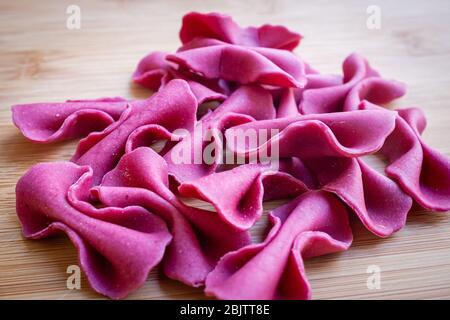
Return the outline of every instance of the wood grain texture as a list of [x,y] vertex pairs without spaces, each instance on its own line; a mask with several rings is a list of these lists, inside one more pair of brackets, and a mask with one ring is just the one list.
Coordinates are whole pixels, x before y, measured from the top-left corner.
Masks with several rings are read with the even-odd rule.
[[[102,298],[90,289],[84,278],[81,290],[66,290],[66,267],[77,262],[76,251],[65,237],[36,241],[23,240],[15,210],[15,182],[30,166],[37,162],[70,159],[76,142],[39,145],[26,141],[12,124],[10,110],[11,104],[48,101],[60,101],[70,98],[95,98],[103,96],[146,97],[150,92],[130,84],[130,77],[139,59],[151,50],[175,50],[179,43],[177,37],[182,15],[190,10],[231,13],[242,25],[256,25],[264,23],[283,24],[304,34],[305,38],[297,52],[322,72],[340,73],[341,64],[346,55],[354,51],[362,53],[383,76],[407,82],[408,95],[397,102],[393,106],[421,106],[428,117],[428,126],[423,137],[438,150],[450,156],[450,131],[450,5],[448,1],[336,1],[332,2],[287,0],[243,1],[104,1],[41,1],[1,0],[0,5],[0,259],[0,298],[44,298],[63,299]],[[414,208],[409,215],[407,227],[390,238],[380,239],[370,234],[355,219],[354,226],[355,242],[349,251],[312,259],[305,263],[315,299],[398,299],[403,298],[450,299],[450,216],[445,213],[433,213]],[[144,287],[132,294],[129,298],[148,299],[203,298],[202,290],[190,288],[166,278],[155,270]],[[381,30],[367,30],[366,25],[366,7],[375,2],[382,10]],[[69,4],[79,4],[82,16],[81,29],[71,31],[66,28],[66,9]],[[367,275],[366,270],[369,265],[378,265],[382,269],[380,290],[369,290],[366,285]],[[264,226],[263,220],[255,229],[255,235],[260,234]],[[383,165],[372,159],[378,169]]]

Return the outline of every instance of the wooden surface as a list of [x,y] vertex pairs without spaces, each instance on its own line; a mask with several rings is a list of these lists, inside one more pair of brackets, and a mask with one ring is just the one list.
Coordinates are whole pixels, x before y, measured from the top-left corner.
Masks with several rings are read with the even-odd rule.
[[[15,182],[30,166],[37,162],[69,159],[75,147],[75,142],[46,145],[37,145],[26,141],[11,123],[10,105],[18,103],[60,101],[70,98],[94,98],[103,96],[146,97],[149,92],[130,84],[130,76],[140,58],[151,50],[175,50],[178,45],[177,35],[182,15],[190,10],[231,13],[240,24],[281,23],[302,33],[305,38],[297,52],[321,71],[339,73],[342,60],[352,51],[359,51],[386,77],[406,82],[409,90],[407,95],[393,106],[421,106],[428,116],[428,127],[424,134],[425,140],[438,150],[450,156],[450,5],[448,1],[376,1],[382,12],[381,30],[370,30],[366,28],[367,8],[373,1],[337,1],[327,4],[316,1],[229,1],[222,3],[215,1],[37,1],[1,0],[0,7],[0,298],[45,298],[61,299],[102,298],[89,288],[84,277],[81,290],[67,290],[66,285],[66,267],[77,262],[75,249],[65,237],[38,241],[23,240],[15,210]],[[416,208],[410,214],[406,228],[387,239],[379,239],[365,231],[359,222],[354,222],[355,242],[349,251],[308,260],[306,266],[315,299],[450,298],[450,216],[445,213],[432,213]],[[132,294],[129,298],[203,298],[202,289],[194,289],[170,280],[154,270],[144,287]],[[81,30],[66,29],[66,8],[70,3],[81,7]],[[378,265],[381,269],[381,290],[369,290],[366,285],[368,265]]]

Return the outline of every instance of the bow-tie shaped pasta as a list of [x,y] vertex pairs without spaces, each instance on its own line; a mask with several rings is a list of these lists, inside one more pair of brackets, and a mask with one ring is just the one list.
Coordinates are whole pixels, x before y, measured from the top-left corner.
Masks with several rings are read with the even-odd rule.
[[235,250],[249,243],[250,239],[248,232],[238,230],[228,225],[215,213],[187,206],[181,202],[169,188],[167,165],[161,156],[149,148],[141,147],[123,156],[116,168],[105,175],[101,185],[92,190],[98,199],[106,205],[120,206],[139,205],[161,216],[168,224],[173,238],[163,262],[164,273],[168,276],[193,286],[202,285],[206,276],[213,268],[222,255],[230,251]]
[[368,230],[380,237],[386,237],[399,230],[405,225],[407,215],[412,205],[412,200],[394,181],[379,173],[366,164],[362,159],[356,158],[330,157],[321,157],[319,158],[309,159],[303,160],[303,166],[307,168],[315,182],[308,184],[308,188],[325,190],[334,193],[353,210],[358,217]]
[[[301,115],[271,120],[265,120],[247,123],[228,129],[225,134],[229,147],[239,155],[257,159],[260,154],[270,155],[275,146],[279,149],[279,157],[291,157],[312,158],[322,156],[332,156],[353,157],[360,156],[376,152],[382,147],[387,136],[394,130],[396,113],[391,111],[383,110],[357,110],[359,111],[310,115]],[[281,130],[267,141],[262,141],[257,147],[249,146],[247,141],[236,139],[236,132],[244,132],[248,130]]]
[[[403,84],[393,80],[377,79],[381,76],[375,71],[363,57],[354,53],[346,58],[343,64],[343,83],[336,85],[329,85],[323,86],[319,83],[311,88],[306,88],[301,91],[301,99],[299,107],[300,113],[305,114],[327,113],[331,112],[348,111],[357,109],[359,100],[355,105],[355,100],[360,95],[360,100],[365,99],[375,103],[387,103],[405,94],[405,89]],[[314,74],[309,77],[318,77],[320,81],[322,77]]]
[[[294,197],[308,190],[307,186],[300,180],[283,171],[272,171],[269,164],[264,165],[258,164],[249,164],[247,165],[242,165],[231,170],[211,174],[199,179],[182,183],[178,189],[181,195],[187,197],[194,197],[211,203],[222,218],[234,227],[239,229],[246,230],[250,228],[261,217],[263,210],[263,200],[271,200]],[[226,187],[225,189],[223,183],[226,180]]]
[[[34,166],[17,183],[17,211],[26,237],[36,239],[61,231],[66,233],[77,248],[81,265],[92,287],[98,292],[113,298],[122,298],[143,284],[150,269],[161,261],[163,272],[169,277],[195,287],[206,285],[206,293],[222,299],[309,299],[311,294],[302,259],[349,248],[352,240],[347,214],[352,211],[370,232],[384,238],[402,228],[414,200],[424,208],[441,211],[450,210],[450,159],[427,146],[421,136],[427,122],[420,110],[412,108],[389,111],[383,106],[405,94],[405,84],[382,78],[361,55],[352,54],[343,61],[343,75],[321,74],[293,52],[302,37],[282,26],[240,27],[231,17],[215,13],[204,14],[193,12],[184,16],[180,34],[181,45],[174,54],[155,51],[141,59],[133,75],[133,81],[157,92],[146,100],[128,100],[117,98],[17,105],[12,107],[14,123],[29,140],[44,143],[82,137],[71,162],[45,163]],[[250,229],[263,215],[263,201],[290,199],[269,215],[272,229],[263,243],[250,245]],[[386,176],[371,168],[365,155],[381,154],[387,159]],[[186,205],[181,197],[191,197],[210,202],[216,213]],[[159,140],[166,140],[159,151]]]
[[[269,121],[262,121],[247,123],[231,129],[239,128],[244,131],[250,128],[258,130],[281,129],[280,133],[253,150],[248,150],[234,146],[238,153],[249,157],[253,154],[258,154],[265,149],[271,149],[275,142],[279,145],[279,157],[297,157],[302,163],[303,171],[308,171],[309,182],[305,180],[306,185],[312,189],[322,189],[335,193],[352,208],[369,230],[380,236],[387,236],[403,227],[408,212],[412,205],[411,200],[393,181],[379,174],[365,164],[362,160],[354,157],[377,152],[384,144],[386,139],[394,130],[396,113],[383,110],[362,110],[349,112],[290,117]],[[378,201],[381,194],[383,201]],[[211,200],[212,204],[219,200]]]
[[[420,136],[426,126],[426,120],[422,111],[417,108],[404,108],[396,110],[395,128],[387,138],[379,152],[387,158],[387,164],[385,170],[386,174],[398,183],[399,187],[416,201],[420,205],[426,209],[438,211],[450,211],[450,159],[428,146]],[[376,105],[364,100],[358,106],[358,110],[383,110],[380,106]]]
[[293,201],[273,211],[270,215],[273,226],[265,241],[260,244],[253,244],[227,254],[221,259],[216,267],[207,277],[205,292],[221,299],[254,299],[258,300],[277,299],[310,299],[311,295],[310,288],[304,268],[303,259],[339,251],[346,250],[352,242],[352,234],[350,229],[346,207],[333,195],[322,191],[312,191],[302,195]]
[[306,85],[305,68],[303,61],[298,57],[289,51],[266,48],[250,48],[234,45],[216,43],[218,44],[204,46],[181,50],[176,53],[167,56],[168,60],[179,65],[180,69],[189,71],[207,79],[220,79],[235,82],[239,84],[249,84],[253,83],[281,87],[289,87],[300,88]]
[[277,49],[282,49],[291,51],[297,47],[302,37],[300,34],[293,32],[282,26],[276,26],[267,24],[260,27],[252,27],[242,28],[229,16],[217,13],[213,13],[205,14],[196,12],[192,12],[184,15],[180,32],[180,39],[183,44],[189,43],[191,40],[202,38],[215,39],[232,44],[255,47],[265,47]]
[[92,288],[98,292],[115,299],[123,298],[144,284],[149,272],[163,257],[165,248],[172,238],[163,220],[144,209],[134,205],[123,209],[115,207],[98,209],[87,202],[89,198],[89,189],[92,185],[93,173],[89,167],[76,165],[70,162],[39,163],[31,168],[18,182],[16,188],[17,213],[22,225],[24,235],[31,239],[41,239],[62,232],[66,233],[77,249],[80,263]]
[[13,122],[21,131],[25,137],[34,142],[46,143],[66,140],[77,137],[82,137],[93,131],[101,131],[119,119],[126,108],[128,103],[133,103],[121,98],[102,98],[93,100],[71,100],[61,103],[37,103],[16,105],[12,106],[12,110]]
[[[228,128],[243,123],[256,120],[271,119],[275,118],[275,111],[271,97],[269,93],[259,86],[243,86],[238,89],[223,103],[213,111],[207,114],[198,122],[193,134],[189,135],[171,149],[164,157],[168,164],[170,175],[174,177],[176,181],[181,182],[193,180],[214,172],[221,163],[223,158],[223,147],[225,142],[221,134]],[[213,146],[214,155],[211,154],[212,161],[208,164],[205,158],[205,148],[207,144]],[[188,161],[184,161],[186,156]]]
[[152,90],[157,91],[164,87],[173,79],[181,79],[186,80],[191,90],[197,99],[199,104],[211,101],[222,101],[226,99],[226,95],[224,93],[228,92],[228,89],[221,87],[219,81],[200,79],[199,77],[186,72],[182,72],[176,69],[176,65],[166,60],[168,53],[154,51],[142,58],[137,67],[133,75],[133,81]]
[[416,108],[409,108],[407,109],[397,109],[398,115],[396,121],[396,128],[387,139],[383,147],[380,151],[388,158],[388,164],[386,167],[386,174],[396,180],[404,191],[410,195],[418,204],[427,209],[438,211],[446,211],[450,210],[450,159],[427,145],[420,136],[425,128],[426,121],[422,111]]
[[113,169],[125,151],[125,145],[134,132],[142,127],[150,125],[162,127],[162,131],[166,130],[170,132],[182,128],[192,132],[196,119],[197,101],[185,81],[181,80],[173,80],[167,86],[147,100],[143,105],[137,108],[131,104],[129,111],[124,113],[119,121],[110,126],[100,133],[92,133],[80,142],[72,159],[76,163],[82,165],[88,165],[93,168],[94,176],[94,183],[98,184],[105,173]]

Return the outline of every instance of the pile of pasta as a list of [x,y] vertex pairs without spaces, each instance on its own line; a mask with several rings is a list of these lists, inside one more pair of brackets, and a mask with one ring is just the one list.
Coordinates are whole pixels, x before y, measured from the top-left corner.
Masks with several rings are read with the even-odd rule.
[[[206,294],[222,299],[310,299],[311,291],[304,268],[304,259],[348,249],[353,241],[348,217],[355,214],[369,231],[380,237],[387,237],[403,227],[413,202],[428,210],[445,211],[450,210],[450,159],[426,145],[421,136],[427,123],[422,111],[416,108],[387,109],[382,106],[406,94],[403,83],[383,78],[361,55],[351,53],[342,64],[342,75],[321,74],[293,52],[302,37],[282,26],[241,27],[228,16],[216,13],[204,14],[192,12],[184,16],[180,33],[181,46],[175,53],[151,52],[140,61],[133,76],[133,81],[156,92],[145,100],[129,100],[117,97],[92,100],[71,100],[61,103],[37,103],[12,106],[13,122],[30,141],[45,143],[81,138],[71,160],[37,164],[21,177],[16,186],[17,212],[26,238],[39,239],[62,232],[68,236],[78,250],[79,262],[90,285],[95,291],[114,299],[123,298],[144,284],[150,271],[159,265],[164,275],[193,287],[203,286]],[[232,146],[231,153],[244,160],[261,151],[271,151],[276,144],[279,155],[276,168],[266,161],[248,161],[229,167],[220,161],[178,163],[177,155],[186,150],[193,155],[204,151],[206,141],[219,145],[235,129],[250,130],[278,130],[266,141],[251,147],[245,144]],[[264,201],[286,199],[285,203],[268,214],[271,229],[261,243],[251,243],[250,230],[262,216]],[[380,153],[386,160],[385,175],[376,171],[362,156]],[[185,204],[181,197],[195,198],[213,204],[214,212]],[[166,141],[159,150],[149,147],[156,141]],[[225,154],[218,146],[214,156],[220,160]],[[206,104],[215,106],[202,114],[198,111]]]

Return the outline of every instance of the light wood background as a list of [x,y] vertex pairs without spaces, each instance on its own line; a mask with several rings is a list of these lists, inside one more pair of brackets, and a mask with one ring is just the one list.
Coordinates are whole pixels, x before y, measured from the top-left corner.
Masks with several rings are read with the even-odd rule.
[[[69,159],[75,147],[75,142],[50,145],[37,145],[26,141],[11,122],[10,105],[18,103],[60,101],[70,98],[94,98],[103,96],[146,97],[150,93],[131,84],[130,77],[139,59],[151,50],[175,50],[179,44],[178,35],[182,15],[190,10],[231,13],[242,25],[284,24],[306,36],[297,52],[323,72],[340,73],[342,60],[352,51],[361,52],[384,76],[407,82],[408,95],[396,102],[394,106],[421,106],[428,117],[428,127],[424,135],[427,142],[445,154],[450,155],[450,1],[335,1],[331,2],[287,0],[241,1],[124,1],[87,1],[83,0],[45,1],[1,0],[0,7],[0,298],[44,298],[61,299],[102,298],[91,290],[83,277],[81,290],[66,290],[66,267],[77,262],[76,251],[66,237],[37,241],[23,240],[15,210],[15,182],[30,166],[38,162]],[[379,239],[366,232],[359,222],[354,223],[355,242],[350,251],[308,260],[306,266],[315,299],[351,299],[450,298],[450,216],[445,213],[432,213],[416,208],[409,215],[407,227],[388,239]],[[157,271],[152,271],[145,286],[129,297],[138,299],[167,298],[204,298],[201,289],[193,289],[166,278]],[[81,7],[81,30],[66,29],[66,8],[70,3]],[[381,30],[370,30],[366,27],[367,7],[376,3],[382,10]],[[368,265],[378,265],[381,270],[381,290],[369,290],[366,285]],[[255,233],[261,229],[261,223]]]

